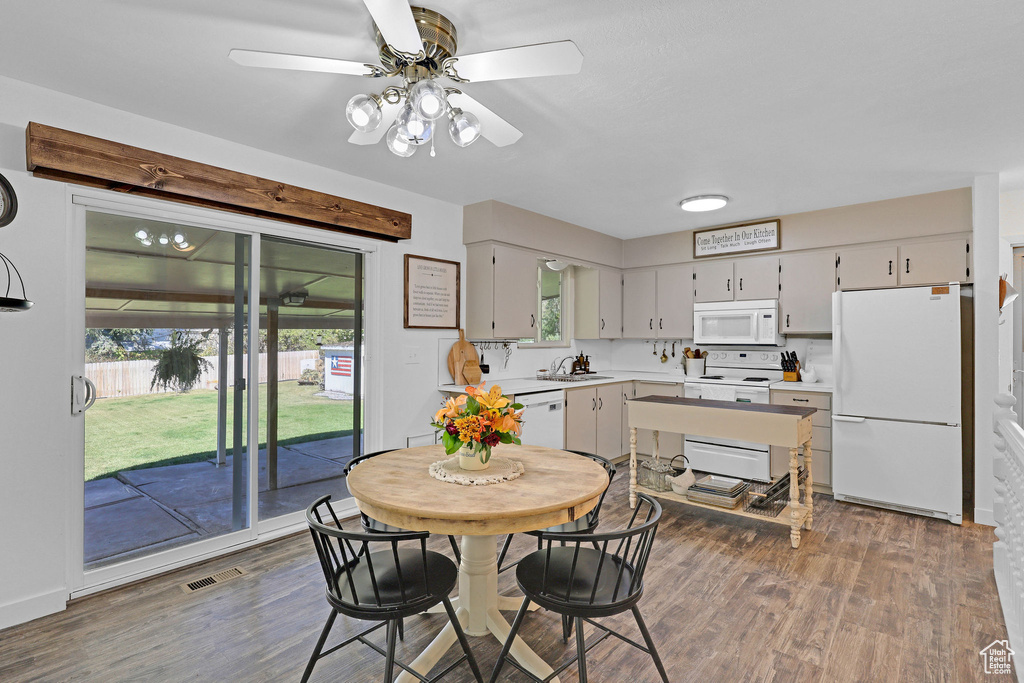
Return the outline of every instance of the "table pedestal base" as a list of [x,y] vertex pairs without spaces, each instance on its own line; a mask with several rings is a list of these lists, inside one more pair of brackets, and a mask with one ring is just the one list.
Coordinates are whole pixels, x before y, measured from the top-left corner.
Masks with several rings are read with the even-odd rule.
[[[512,629],[499,610],[517,610],[523,602],[519,599],[499,596],[497,592],[497,537],[492,535],[484,536],[463,535],[461,546],[462,559],[459,571],[459,596],[456,605],[457,616],[466,634],[473,636],[492,635],[503,645]],[[453,627],[448,623],[438,635],[411,664],[411,668],[422,674],[426,674],[457,640]],[[554,670],[517,635],[510,651],[511,656],[526,669],[540,678],[545,678]],[[417,679],[404,671],[396,678],[396,683],[409,683]],[[559,678],[554,678],[551,683],[559,683]]]

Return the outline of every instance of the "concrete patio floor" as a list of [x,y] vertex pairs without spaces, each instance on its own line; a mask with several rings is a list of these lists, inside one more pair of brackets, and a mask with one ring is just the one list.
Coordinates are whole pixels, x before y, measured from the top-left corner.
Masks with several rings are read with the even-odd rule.
[[[218,467],[214,460],[119,472],[116,476],[85,483],[85,566],[92,568],[161,550],[232,531],[232,458],[228,456],[226,464]],[[278,487],[269,490],[266,449],[259,451],[259,519],[267,519],[303,509],[318,496],[329,493],[337,499],[349,495],[341,472],[352,456],[352,436],[336,438],[278,447]]]

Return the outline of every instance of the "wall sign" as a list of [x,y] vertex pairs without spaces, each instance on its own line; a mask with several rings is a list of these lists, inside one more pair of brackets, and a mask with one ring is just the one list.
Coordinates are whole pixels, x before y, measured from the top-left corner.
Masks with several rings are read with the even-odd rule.
[[732,254],[764,251],[781,249],[781,221],[777,219],[769,221],[695,231],[693,235],[694,243],[693,248],[694,258],[700,258]]
[[404,307],[404,328],[458,329],[460,318],[460,264],[457,262],[405,254]]

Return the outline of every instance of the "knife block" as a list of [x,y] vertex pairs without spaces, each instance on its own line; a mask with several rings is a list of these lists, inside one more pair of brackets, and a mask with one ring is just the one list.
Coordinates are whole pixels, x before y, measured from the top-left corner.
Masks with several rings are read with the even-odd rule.
[[789,382],[796,382],[800,381],[800,363],[799,360],[796,364],[796,371],[788,371],[784,372],[783,376],[783,380]]

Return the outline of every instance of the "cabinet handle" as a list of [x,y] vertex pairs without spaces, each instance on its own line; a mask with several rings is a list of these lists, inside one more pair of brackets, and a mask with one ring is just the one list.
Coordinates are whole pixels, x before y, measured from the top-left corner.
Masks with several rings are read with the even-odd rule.
[[593,404],[592,406],[592,410],[596,410],[597,406],[597,403],[596,398],[593,398],[592,400]]
[[742,278],[740,278],[739,281],[739,290],[741,291],[743,290],[742,283]]
[[731,285],[731,278],[728,278],[727,281],[727,291],[731,291],[730,287]]
[[649,327],[652,331],[653,330],[653,318],[649,320]]
[[535,315],[533,314],[531,314],[531,328],[535,327]]
[[602,410],[603,408],[603,398],[599,397],[598,400],[598,410]]
[[602,317],[601,322],[600,329],[603,331],[605,328],[605,321]]
[[663,319],[661,318],[659,318],[659,330],[663,329]]
[[788,328],[790,325],[790,316],[788,313],[786,316],[786,327]]
[[908,257],[906,260],[906,273],[909,274],[909,268],[910,260]]
[[801,402],[808,403],[810,399],[800,398],[793,398],[792,400],[795,402]]
[[893,261],[891,260],[889,260],[889,270],[888,274],[891,275],[892,275],[892,265]]

